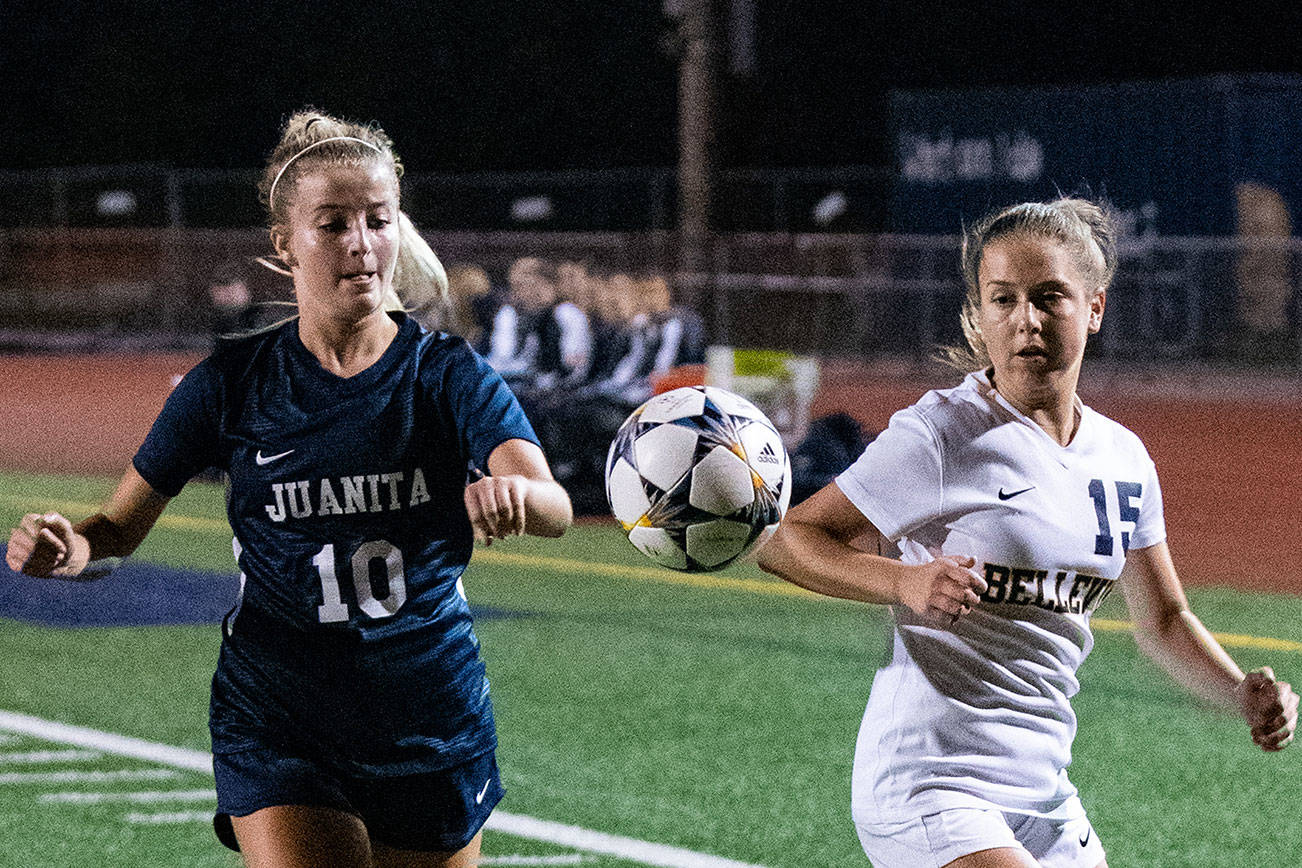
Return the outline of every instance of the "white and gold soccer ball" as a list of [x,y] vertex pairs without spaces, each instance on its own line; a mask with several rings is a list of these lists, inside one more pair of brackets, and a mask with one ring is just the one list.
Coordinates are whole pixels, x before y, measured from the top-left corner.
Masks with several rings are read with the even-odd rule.
[[777,524],[790,502],[791,466],[779,432],[761,411],[743,397],[710,385],[678,388],[653,397],[629,415],[616,434],[608,453],[605,475],[607,501],[634,547],[657,563],[678,570],[697,572],[720,569],[748,551],[767,529]]

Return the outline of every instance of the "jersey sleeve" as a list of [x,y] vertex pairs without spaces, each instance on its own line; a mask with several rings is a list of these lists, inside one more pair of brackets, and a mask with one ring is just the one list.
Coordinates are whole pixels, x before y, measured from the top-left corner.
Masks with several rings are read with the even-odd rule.
[[501,376],[479,355],[464,344],[456,349],[447,370],[445,386],[453,415],[459,429],[463,447],[475,465],[486,469],[488,456],[500,444],[511,439],[524,439],[541,446],[539,439],[518,401]]
[[1167,535],[1164,517],[1164,506],[1156,469],[1150,459],[1147,465],[1149,470],[1148,477],[1143,485],[1141,502],[1135,528],[1132,534],[1130,544],[1131,549],[1145,548],[1164,541]]
[[867,446],[858,459],[836,479],[837,485],[847,497],[884,536],[893,541],[897,541],[938,516],[942,510],[942,457],[938,440],[931,426],[914,407],[894,413],[886,430]]
[[153,489],[168,497],[175,497],[190,478],[210,466],[220,466],[219,443],[219,405],[217,379],[210,362],[205,361],[193,368],[173,390],[133,460],[133,466]]

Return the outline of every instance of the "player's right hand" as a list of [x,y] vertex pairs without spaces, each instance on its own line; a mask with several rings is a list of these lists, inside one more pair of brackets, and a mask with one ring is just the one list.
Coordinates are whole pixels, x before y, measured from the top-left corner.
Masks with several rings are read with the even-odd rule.
[[36,577],[47,577],[68,564],[73,552],[74,531],[68,519],[57,513],[33,514],[24,515],[19,525],[11,531],[6,554],[6,563],[12,570]]
[[1288,682],[1278,681],[1270,667],[1262,667],[1247,674],[1236,691],[1241,713],[1250,726],[1253,740],[1263,751],[1272,752],[1281,750],[1293,741],[1298,719],[1299,698]]
[[972,569],[976,561],[970,556],[940,555],[931,562],[914,567],[898,589],[898,595],[902,603],[917,614],[939,625],[950,626],[972,611],[987,588],[986,582]]

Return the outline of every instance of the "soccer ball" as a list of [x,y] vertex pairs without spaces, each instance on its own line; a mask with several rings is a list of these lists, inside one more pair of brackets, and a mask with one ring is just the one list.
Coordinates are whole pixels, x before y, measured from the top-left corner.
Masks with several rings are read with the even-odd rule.
[[750,402],[726,390],[706,385],[678,388],[653,397],[634,411],[621,425],[608,451],[605,475],[607,499],[612,512],[636,548],[657,563],[678,570],[697,572],[717,570],[749,551],[765,530],[780,521],[790,501],[791,469],[780,435],[766,416]]

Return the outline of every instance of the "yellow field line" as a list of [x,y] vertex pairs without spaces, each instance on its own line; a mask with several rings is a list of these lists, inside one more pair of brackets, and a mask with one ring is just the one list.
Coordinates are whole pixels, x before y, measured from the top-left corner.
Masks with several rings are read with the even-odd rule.
[[[1243,634],[1213,632],[1212,634],[1223,647],[1240,647],[1287,652],[1302,653],[1302,642]],[[1132,622],[1108,619],[1095,618],[1090,621],[1093,630],[1112,632],[1133,632],[1134,626]]]
[[[626,566],[542,556],[514,554],[482,550],[474,555],[478,559],[505,565],[525,566],[577,574],[588,574],[653,581],[671,584],[784,596],[799,596],[814,599],[828,599],[786,582],[734,578],[709,574],[680,573],[665,569]],[[1213,632],[1213,636],[1224,646],[1302,653],[1302,642],[1242,634]],[[1090,622],[1093,630],[1105,632],[1134,632],[1133,622],[1093,617]]]
[[[564,573],[638,580],[717,590],[729,590],[768,595],[826,599],[787,582],[737,578],[707,573],[681,573],[662,568],[629,566],[537,555],[519,554],[484,548],[475,553],[476,560],[498,565],[526,567]],[[1297,653],[1302,653],[1302,642],[1252,635],[1214,632],[1213,635],[1222,646]],[[161,526],[193,532],[230,532],[226,519],[212,519],[192,516],[163,514],[157,523]],[[41,500],[40,507],[80,515],[92,512],[99,507],[86,503],[73,501]],[[1091,622],[1092,629],[1101,632],[1133,632],[1133,622],[1095,617]],[[19,499],[9,495],[0,495],[0,502],[19,504]]]
[[[6,504],[28,509],[38,508],[48,511],[55,511],[76,516],[88,515],[98,510],[100,505],[77,501],[42,498],[18,498],[11,495],[0,495],[0,501]],[[229,533],[229,525],[226,519],[214,519],[165,513],[159,518],[157,525],[170,528],[194,532],[220,532]]]
[[752,593],[804,597],[818,599],[818,595],[783,581],[735,578],[706,573],[679,573],[665,568],[639,567],[543,556],[507,553],[482,548],[475,553],[476,560],[497,564],[535,568],[581,575],[585,574],[642,580],[720,590],[736,590]]

